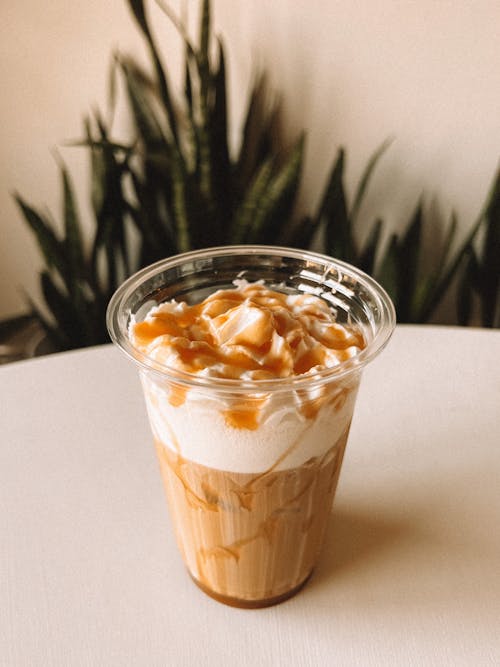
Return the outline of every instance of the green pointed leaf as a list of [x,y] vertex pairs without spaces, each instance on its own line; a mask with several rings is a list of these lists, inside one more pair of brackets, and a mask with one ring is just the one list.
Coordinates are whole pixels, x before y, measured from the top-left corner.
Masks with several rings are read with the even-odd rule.
[[464,257],[464,269],[458,283],[457,292],[458,296],[457,303],[457,320],[459,325],[464,326],[468,325],[471,319],[473,303],[473,286],[477,283],[479,276],[479,264],[473,248],[470,246],[467,250]]
[[188,46],[186,44],[185,49],[185,69],[184,92],[186,103],[186,117],[187,125],[186,129],[187,141],[187,155],[186,162],[191,173],[199,171],[199,151],[195,118],[195,109],[193,85],[193,81],[191,72],[192,62],[193,59],[190,53]]
[[110,112],[111,118],[113,117],[117,101],[118,81],[117,73],[119,65],[119,58],[117,53],[114,53],[111,59],[109,67],[108,78],[108,104]]
[[[137,207],[126,201],[127,212],[135,223],[145,245],[144,247],[150,259],[148,264],[175,251],[175,246],[173,242],[173,223],[170,218],[169,211],[161,206],[150,194],[150,190],[147,186],[135,172],[131,170],[130,175],[135,198],[138,203]],[[162,214],[168,218],[162,218]]]
[[191,119],[193,116],[193,87],[191,74],[190,59],[191,61],[189,50],[187,46],[185,46],[185,53],[184,76],[184,94],[186,101],[187,105],[188,115]]
[[218,226],[222,236],[228,234],[233,206],[233,200],[232,175],[228,144],[228,122],[226,90],[225,60],[223,46],[219,40],[219,64],[214,79],[214,101],[211,122],[212,177],[214,190],[214,196],[219,222]]
[[455,274],[456,273],[447,274],[446,267],[457,230],[458,222],[456,215],[452,213],[449,225],[443,243],[440,255],[436,265],[436,269],[429,272],[426,276],[422,277],[416,289],[416,294],[415,301],[418,305],[417,316],[419,322],[428,322],[450,286]]
[[[200,50],[196,51],[192,48],[186,36],[184,39],[186,51],[186,81],[189,85],[188,90],[189,142],[190,154],[194,161],[194,168],[191,172],[196,174],[203,204],[207,209],[210,220],[216,220],[215,210],[216,206],[213,188],[213,162],[211,136],[212,125],[211,110],[214,95],[208,61],[208,54]],[[203,21],[209,20],[206,14],[202,13],[202,25],[201,29],[203,32]],[[188,172],[183,165],[182,170]],[[216,237],[218,232],[214,231]]]
[[144,4],[142,0],[128,0],[132,12],[146,40],[154,66],[158,83],[160,95],[169,125],[169,129],[175,144],[179,149],[179,143],[176,116],[171,97],[170,90],[167,78],[147,20]]
[[109,149],[115,151],[116,153],[121,152],[128,157],[132,155],[136,147],[133,145],[127,145],[119,142],[96,140],[86,138],[86,139],[64,142],[64,146],[77,147],[82,147],[92,149]]
[[[97,114],[96,119],[97,128],[103,145],[102,154],[103,166],[102,181],[102,204],[96,215],[97,228],[95,232],[91,255],[91,274],[98,277],[98,259],[103,249],[108,259],[107,266],[107,275],[108,287],[103,290],[107,294],[125,277],[119,270],[120,262],[125,266],[126,272],[130,272],[130,263],[125,236],[124,223],[126,212],[122,181],[124,165],[119,162],[115,153],[107,144],[107,130],[101,118]],[[115,255],[119,256],[115,260]]]
[[269,243],[272,238],[276,239],[288,218],[297,191],[304,150],[304,136],[301,136],[292,150],[288,159],[281,167],[273,172],[256,205],[253,217],[248,228],[247,242],[256,243]]
[[347,210],[345,193],[343,181],[344,161],[345,154],[342,148],[338,152],[337,157],[331,171],[328,183],[320,203],[319,209],[316,215],[319,220],[324,221],[325,227],[325,238],[328,255],[348,261],[353,261],[354,255],[352,232]]
[[418,283],[418,276],[419,260],[421,252],[422,203],[419,203],[407,228],[403,235],[400,239],[398,245],[398,267],[400,290],[399,311],[402,321],[414,322],[414,316],[417,306],[415,302],[415,297],[416,287]]
[[180,163],[172,160],[172,194],[173,198],[172,202],[176,232],[177,252],[186,252],[192,248],[189,217],[187,211],[187,198],[185,174]]
[[71,297],[63,294],[55,285],[48,272],[44,271],[40,275],[42,292],[45,300],[52,313],[55,320],[62,333],[70,343],[70,347],[80,347],[86,345],[85,328],[81,326],[84,314],[81,310],[77,310]]
[[288,158],[273,177],[265,196],[265,204],[261,210],[261,218],[255,226],[256,242],[269,243],[279,241],[284,228],[289,224],[292,211],[298,191],[303,162],[305,142],[305,135],[302,134],[293,148]]
[[192,44],[189,37],[188,32],[184,23],[174,12],[168,4],[163,0],[156,0],[157,4],[176,29],[181,37],[185,45],[187,53],[196,61],[196,50]]
[[357,219],[366,191],[378,161],[393,141],[392,139],[386,139],[373,154],[368,163],[363,173],[357,188],[350,214],[351,224],[354,224]]
[[210,4],[209,0],[203,0],[202,7],[200,25],[200,44],[196,56],[200,81],[200,96],[206,105],[206,102],[210,83],[209,58],[210,24]]
[[201,13],[200,34],[200,56],[207,65],[208,69],[209,48],[211,13],[209,0],[203,0]]
[[448,261],[451,250],[453,244],[455,239],[458,226],[458,220],[456,214],[452,212],[446,235],[443,241],[442,251],[438,260],[438,276],[443,272],[446,265]]
[[276,105],[270,109],[267,104],[266,82],[264,76],[260,76],[256,80],[251,90],[245,116],[241,142],[236,163],[234,180],[239,192],[244,193],[251,183],[260,167],[267,159],[275,156],[273,137],[273,129],[277,122],[278,109]]
[[480,286],[479,291],[481,298],[481,317],[483,326],[493,327],[499,314],[500,302],[500,169],[496,176],[495,184],[488,204],[484,223],[485,229],[480,258]]
[[[475,237],[480,229],[486,214],[488,202],[483,207],[477,219],[459,248],[455,252],[450,260],[447,252],[446,255],[448,261],[447,265],[442,265],[440,270],[438,266],[438,273],[434,284],[429,286],[428,291],[428,295],[425,301],[421,314],[422,321],[428,321],[446,293],[455,278],[463,267],[465,258],[469,255],[469,250],[473,245]],[[455,234],[455,229],[457,225],[454,214],[452,214],[452,219],[449,228],[447,238],[451,241]],[[489,202],[494,191],[493,187],[487,200]]]
[[432,311],[427,308],[427,302],[429,298],[433,293],[436,288],[436,283],[434,275],[432,274],[422,276],[415,284],[413,293],[411,297],[410,310],[410,314],[405,315],[408,321],[416,323],[426,323],[432,315]]
[[138,70],[131,61],[126,62],[122,61],[122,70],[124,74],[129,100],[137,130],[142,139],[148,147],[156,151],[160,146],[165,149],[167,144],[160,125],[153,110],[146,88]]
[[61,276],[66,276],[68,270],[66,257],[64,251],[63,245],[56,236],[46,219],[38,212],[24,201],[19,195],[15,194],[14,197],[18,204],[28,225],[34,234],[48,268],[54,268],[59,272]]
[[209,125],[209,121],[208,116],[203,115],[203,121],[198,127],[199,163],[199,188],[205,199],[209,208],[213,211],[214,205],[212,183],[212,154],[210,142]]
[[85,121],[85,130],[90,150],[90,170],[91,192],[91,199],[93,211],[96,218],[99,218],[103,203],[104,197],[105,166],[103,156],[103,149],[102,145],[97,145],[93,139],[90,120],[87,118]]
[[138,24],[143,32],[146,36],[149,32],[149,28],[147,23],[145,11],[144,4],[142,0],[128,0],[129,6]]
[[257,124],[255,120],[260,104],[260,99],[262,95],[262,80],[258,79],[253,86],[249,98],[245,115],[241,143],[235,171],[237,180],[241,185],[243,191],[250,181],[253,171],[252,166],[255,159],[255,151],[256,143],[255,136]]
[[62,164],[61,169],[62,183],[64,195],[64,203],[63,214],[65,234],[64,241],[64,247],[67,254],[68,263],[68,267],[71,279],[70,289],[73,293],[74,282],[83,276],[84,272],[84,252],[79,217],[76,202],[70,177],[66,167]]
[[403,321],[399,318],[400,284],[399,276],[398,239],[397,235],[393,233],[389,241],[388,245],[380,262],[380,267],[377,272],[377,279],[387,292],[393,301],[398,315],[398,321]]
[[211,134],[211,117],[209,105],[209,101],[210,73],[204,69],[203,63],[197,57],[197,68],[200,91],[198,97],[198,121],[196,125],[196,131],[197,135],[199,160],[198,165],[198,176],[200,192],[203,196],[210,211],[210,216],[213,217],[215,206],[212,183],[212,170],[213,164]]
[[236,244],[248,242],[251,228],[271,179],[273,171],[273,162],[270,158],[262,164],[258,172],[254,178],[234,216],[231,238],[231,242]]
[[368,274],[373,274],[375,267],[375,263],[379,246],[383,224],[381,219],[377,219],[371,229],[362,251],[356,261],[356,265]]

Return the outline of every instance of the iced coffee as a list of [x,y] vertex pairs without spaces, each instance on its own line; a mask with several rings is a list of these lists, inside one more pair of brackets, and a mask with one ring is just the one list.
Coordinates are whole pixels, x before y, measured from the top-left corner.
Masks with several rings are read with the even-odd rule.
[[146,404],[177,541],[189,574],[200,588],[219,601],[242,607],[261,607],[279,602],[295,594],[308,579],[318,559],[338,481],[362,368],[384,347],[394,327],[394,309],[386,294],[371,278],[342,262],[304,251],[263,246],[236,246],[187,253],[149,267],[127,281],[115,294],[108,310],[108,326],[113,339],[139,366]]
[[[218,598],[237,604],[272,603],[301,585],[311,572],[320,548],[337,481],[352,414],[357,386],[357,376],[333,383],[314,383],[319,373],[357,355],[365,346],[362,333],[337,323],[326,303],[314,295],[281,293],[258,283],[237,282],[233,289],[218,290],[198,304],[170,301],[154,307],[141,322],[130,323],[131,344],[148,356],[169,367],[198,377],[236,381],[245,386],[244,393],[229,390],[204,393],[202,389],[143,375],[145,397],[178,543],[192,577],[202,588]],[[266,381],[281,380],[281,391],[266,391]],[[289,380],[307,378],[308,385],[292,389]]]

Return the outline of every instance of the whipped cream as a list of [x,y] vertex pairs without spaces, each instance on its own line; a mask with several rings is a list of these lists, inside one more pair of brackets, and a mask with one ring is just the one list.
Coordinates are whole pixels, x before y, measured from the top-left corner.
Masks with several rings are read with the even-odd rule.
[[345,435],[350,426],[358,383],[352,380],[350,386],[338,387],[337,402],[326,403],[318,410],[313,418],[307,418],[297,408],[297,404],[292,401],[271,397],[262,411],[257,429],[236,428],[228,422],[224,414],[225,407],[223,398],[216,395],[212,397],[191,390],[182,405],[174,407],[169,399],[168,389],[143,372],[142,378],[150,424],[157,440],[186,459],[215,469],[239,473],[259,473],[297,468],[311,458],[323,456]]
[[156,438],[183,457],[206,466],[228,471],[257,473],[296,467],[313,457],[322,455],[344,436],[350,425],[359,378],[358,374],[314,385],[310,390],[292,390],[285,385],[274,391],[259,389],[259,381],[310,376],[313,381],[322,369],[331,368],[356,355],[365,345],[361,334],[335,322],[334,315],[326,303],[316,296],[307,294],[286,294],[269,289],[260,282],[235,281],[235,289],[218,290],[199,304],[191,305],[173,300],[152,308],[142,322],[131,321],[129,335],[132,343],[140,351],[169,368],[202,377],[243,380],[247,391],[187,386],[173,378],[145,371],[141,373],[150,422]]
[[152,308],[142,323],[131,322],[130,337],[135,347],[151,358],[171,368],[202,376],[249,380],[259,380],[298,376],[333,367],[355,355],[365,346],[361,335],[335,322],[332,312],[326,303],[316,296],[308,294],[285,294],[271,290],[259,282],[236,281],[235,289],[219,290],[204,300],[201,304],[191,305],[173,300]]

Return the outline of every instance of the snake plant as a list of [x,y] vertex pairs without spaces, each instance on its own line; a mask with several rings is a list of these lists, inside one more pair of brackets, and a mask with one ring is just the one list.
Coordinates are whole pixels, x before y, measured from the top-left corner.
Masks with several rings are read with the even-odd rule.
[[[468,289],[480,294],[485,322],[493,323],[492,304],[498,296],[498,182],[485,216],[475,225],[465,243],[452,254],[449,249],[456,234],[457,221],[452,217],[446,238],[441,243],[441,259],[431,272],[422,266],[424,211],[419,203],[402,235],[394,233],[383,246],[383,221],[376,217],[365,230],[358,214],[375,167],[389,144],[385,141],[369,160],[351,202],[344,187],[345,150],[339,149],[315,212],[299,218],[292,216],[303,164],[305,137],[302,133],[286,151],[277,131],[278,109],[269,103],[263,78],[257,78],[249,92],[247,109],[238,145],[231,151],[227,98],[226,55],[222,41],[212,36],[210,0],[202,0],[198,41],[194,45],[181,23],[167,7],[163,8],[182,36],[184,47],[184,82],[181,93],[175,94],[151,29],[143,0],[127,0],[131,14],[146,43],[150,58],[150,72],[123,53],[113,55],[110,85],[112,108],[116,103],[116,79],[121,76],[134,129],[128,143],[114,142],[111,124],[99,111],[84,120],[84,136],[77,142],[89,153],[92,224],[82,224],[69,171],[59,158],[63,198],[61,235],[50,214],[15,195],[25,220],[35,236],[46,265],[39,278],[45,305],[41,307],[28,297],[33,312],[57,351],[107,342],[105,308],[117,285],[135,270],[165,256],[201,247],[237,243],[270,243],[315,248],[355,264],[377,278],[393,297],[400,322],[427,322],[457,275],[465,276]],[[479,228],[486,225],[482,254],[474,249]],[[459,317],[465,322],[470,313],[463,307]]]

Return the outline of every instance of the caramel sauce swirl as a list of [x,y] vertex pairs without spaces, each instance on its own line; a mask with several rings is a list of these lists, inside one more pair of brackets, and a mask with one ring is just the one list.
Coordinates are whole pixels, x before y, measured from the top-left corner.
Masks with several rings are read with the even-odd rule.
[[[235,281],[235,288],[216,291],[200,303],[192,305],[171,300],[153,308],[143,322],[131,322],[129,335],[133,344],[138,350],[168,367],[192,374],[207,377],[249,380],[266,380],[297,377],[333,367],[359,353],[366,345],[361,333],[336,322],[333,312],[323,300],[311,294],[286,294],[273,290],[258,282]],[[259,425],[259,415],[266,402],[266,397],[256,393],[229,401],[223,411],[227,424],[236,428],[255,430]],[[314,416],[328,398],[324,393],[310,397],[304,392],[298,409],[308,418]],[[172,383],[169,402],[178,407],[186,400],[186,390]]]
[[179,545],[191,575],[208,592],[236,599],[237,606],[245,606],[249,599],[271,599],[302,583],[311,572],[321,545],[338,478],[348,431],[348,426],[323,456],[310,459],[297,469],[283,471],[269,470],[260,475],[231,473],[205,467],[185,459],[157,441],[156,445],[163,479]]
[[133,344],[140,351],[169,366],[194,374],[203,373],[212,377],[258,379],[269,379],[302,375],[316,369],[331,367],[360,351],[364,346],[363,335],[335,322],[333,314],[325,302],[315,296],[307,294],[289,295],[272,290],[259,283],[247,283],[240,281],[234,289],[219,290],[198,304],[192,305],[182,302],[170,301],[153,308],[144,321],[132,323],[130,333]]

